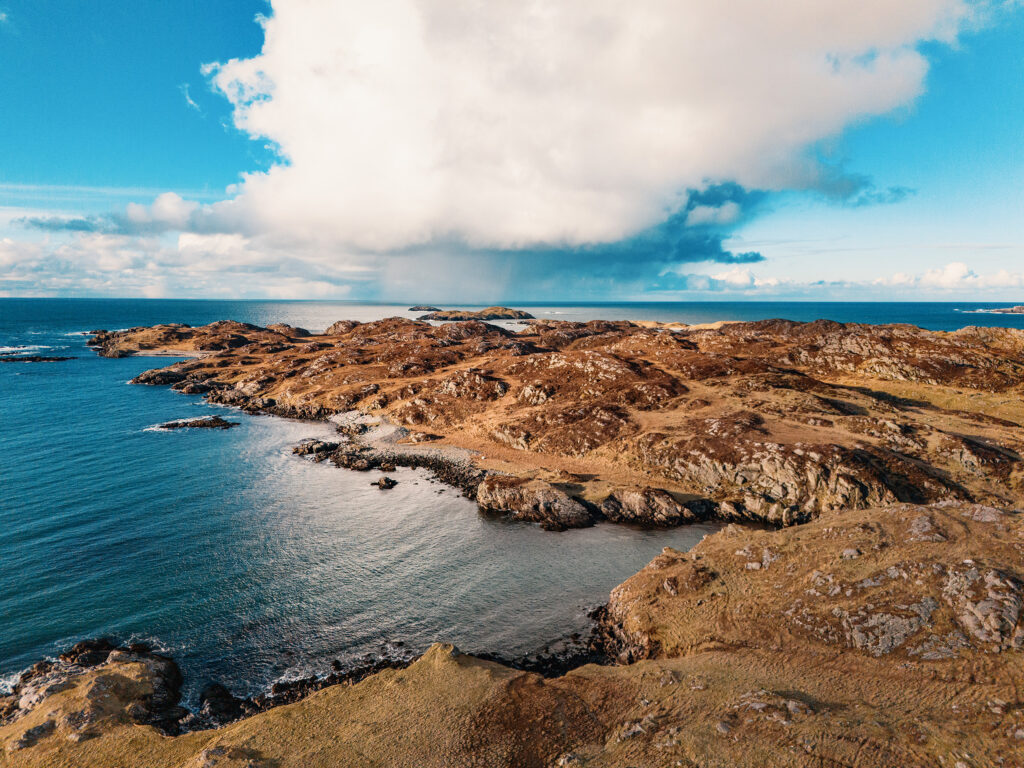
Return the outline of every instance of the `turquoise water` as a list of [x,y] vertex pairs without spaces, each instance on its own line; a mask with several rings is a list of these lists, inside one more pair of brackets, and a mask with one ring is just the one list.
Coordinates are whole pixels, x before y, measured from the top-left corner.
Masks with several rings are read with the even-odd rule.
[[[291,455],[291,446],[303,438],[330,435],[326,425],[239,414],[163,388],[128,386],[126,381],[145,369],[170,362],[167,358],[100,359],[84,346],[83,331],[176,321],[200,324],[226,318],[257,323],[285,322],[317,330],[340,318],[368,320],[404,312],[402,307],[331,302],[264,302],[0,299],[0,352],[77,356],[62,363],[0,365],[0,678],[80,639],[104,634],[151,640],[180,659],[190,692],[215,679],[240,692],[257,692],[276,679],[326,671],[331,660],[375,651],[396,640],[417,651],[436,639],[450,641],[469,651],[527,653],[587,626],[586,612],[667,545],[687,549],[711,529],[702,525],[660,532],[608,525],[558,534],[478,515],[474,504],[416,471],[398,470],[399,486],[384,493],[368,485],[376,477],[313,464]],[[943,330],[975,323],[1024,327],[1022,316],[963,313],[979,305],[891,304],[722,304],[537,306],[534,314],[567,319],[621,318],[699,321],[772,317],[909,322]],[[219,412],[242,425],[229,431],[156,432],[146,428],[169,419]]]

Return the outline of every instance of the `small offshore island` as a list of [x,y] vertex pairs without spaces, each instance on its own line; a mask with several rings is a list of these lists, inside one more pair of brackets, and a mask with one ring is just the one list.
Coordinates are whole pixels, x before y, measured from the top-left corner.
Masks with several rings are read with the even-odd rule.
[[12,696],[0,700],[0,766],[405,766],[1020,766],[1024,749],[1024,514],[1024,330],[968,327],[948,334],[909,326],[769,321],[701,326],[536,320],[499,306],[483,314],[526,322],[516,332],[463,312],[418,320],[338,321],[319,334],[281,324],[265,327],[226,321],[196,328],[177,324],[93,332],[90,343],[102,356],[171,355],[191,358],[140,374],[134,383],[164,386],[253,412],[334,422],[339,439],[296,445],[298,454],[362,472],[420,465],[476,500],[482,512],[532,522],[552,531],[608,522],[660,526],[710,519],[731,523],[686,554],[669,548],[610,594],[592,646],[604,662],[546,676],[466,655],[440,643],[409,665],[324,687],[300,700],[248,713],[221,694],[225,717],[200,719],[177,706],[181,680],[174,663],[142,647],[85,646],[27,671]]

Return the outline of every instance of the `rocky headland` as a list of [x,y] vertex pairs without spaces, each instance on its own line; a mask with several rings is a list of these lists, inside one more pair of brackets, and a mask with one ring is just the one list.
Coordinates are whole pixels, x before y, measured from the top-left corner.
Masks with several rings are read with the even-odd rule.
[[733,522],[686,553],[668,549],[609,595],[587,662],[573,669],[519,669],[436,645],[409,665],[294,691],[288,704],[262,709],[210,690],[205,715],[176,710],[174,675],[145,649],[117,649],[26,679],[0,705],[0,765],[148,766],[679,766],[708,768],[780,766],[964,767],[1024,766],[1024,516],[1021,512],[1024,331],[971,328],[940,334],[911,327],[769,321],[698,328],[535,322],[515,333],[477,320],[439,325],[394,318],[373,323],[338,322],[322,334],[221,323],[201,328],[168,326],[94,335],[93,344],[106,356],[163,353],[197,357],[138,376],[138,383],[167,385],[248,410],[335,421],[338,440],[304,442],[296,452],[356,470],[423,465],[476,498],[482,509],[558,529],[596,521],[672,526],[712,516]]

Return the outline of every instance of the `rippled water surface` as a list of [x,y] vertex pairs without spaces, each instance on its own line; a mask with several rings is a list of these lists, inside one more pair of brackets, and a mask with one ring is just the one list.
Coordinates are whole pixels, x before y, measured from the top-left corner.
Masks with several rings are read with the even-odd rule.
[[[226,318],[258,323],[285,322],[318,330],[341,318],[368,320],[404,312],[404,307],[342,303],[177,301],[0,300],[0,352],[77,356],[66,363],[0,365],[0,676],[7,676],[81,638],[106,634],[153,639],[180,659],[192,691],[213,678],[241,691],[257,691],[281,676],[324,671],[332,658],[374,651],[397,639],[418,650],[434,640],[453,641],[466,650],[526,653],[586,626],[586,611],[668,544],[685,550],[713,528],[700,526],[653,532],[611,525],[558,533],[480,516],[472,503],[416,471],[399,469],[397,488],[383,492],[369,485],[374,476],[313,464],[292,455],[289,448],[304,437],[330,435],[328,426],[236,413],[163,388],[128,386],[126,380],[169,359],[100,359],[85,348],[82,331],[175,321],[199,324]],[[945,330],[967,324],[1024,325],[1024,316],[962,313],[972,305],[722,304],[536,307],[535,315],[578,319],[630,317],[694,322],[771,317],[908,322]],[[152,424],[216,411],[241,424],[232,430],[146,431]]]

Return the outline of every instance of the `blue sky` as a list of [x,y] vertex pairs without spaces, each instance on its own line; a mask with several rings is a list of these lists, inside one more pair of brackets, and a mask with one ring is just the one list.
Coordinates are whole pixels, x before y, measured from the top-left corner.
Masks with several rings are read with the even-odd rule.
[[[0,295],[141,295],[470,300],[773,298],[1024,300],[1024,10],[1019,3],[912,0],[897,12],[878,0],[820,7],[784,0],[770,14],[752,3],[742,21],[703,5],[647,0],[601,17],[579,0],[554,1],[543,16],[428,0],[363,3],[256,1],[85,3],[0,1]],[[636,19],[659,18],[655,31]]]
[[[225,125],[231,109],[224,99],[212,95],[199,67],[204,62],[257,54],[262,43],[261,29],[252,22],[257,13],[270,10],[264,2],[103,2],[73,3],[57,0],[2,3],[8,19],[0,28],[0,89],[5,117],[0,123],[0,146],[5,147],[1,172],[5,184],[191,191],[221,196],[226,186],[237,181],[240,171],[267,164],[268,156],[261,146]],[[203,111],[189,109],[183,88]],[[74,200],[59,203],[75,208]],[[19,202],[12,194],[6,202]]]
[[[887,264],[895,271],[922,271],[960,260],[983,272],[1024,269],[1024,85],[1024,13],[1007,15],[998,25],[964,36],[957,47],[933,46],[926,48],[931,65],[924,94],[910,106],[849,129],[825,148],[852,169],[871,176],[879,186],[906,186],[914,192],[898,204],[855,208],[825,204],[813,195],[793,194],[779,200],[775,211],[742,229],[736,242],[760,249],[779,276],[809,270],[824,279],[879,277]],[[1006,297],[1024,299],[1024,290],[1006,292]]]

